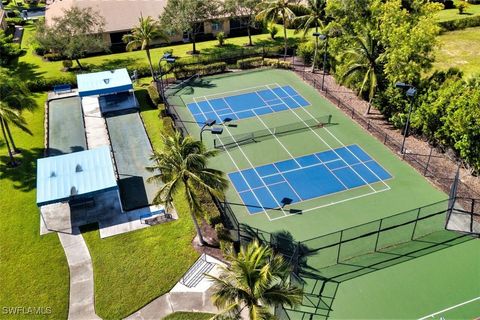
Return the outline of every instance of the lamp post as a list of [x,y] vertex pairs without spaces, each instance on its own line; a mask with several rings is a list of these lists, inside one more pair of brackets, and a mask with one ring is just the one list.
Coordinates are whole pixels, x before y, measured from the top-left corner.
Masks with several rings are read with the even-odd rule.
[[210,131],[212,134],[219,135],[223,133],[223,128],[219,127],[212,127],[216,124],[216,120],[212,119],[207,119],[204,123],[200,131],[200,141],[203,142],[203,132],[206,131]]
[[159,80],[160,90],[159,90],[163,101],[165,98],[165,93],[163,79],[163,75],[162,71],[161,64],[162,61],[166,61],[168,63],[174,63],[176,60],[172,55],[171,53],[165,53],[159,60],[158,64],[159,76]]
[[406,138],[408,134],[409,127],[411,114],[413,109],[415,97],[417,90],[414,86],[400,82],[397,82],[395,85],[396,88],[405,89],[407,89],[406,94],[407,97],[410,98],[410,104],[408,114],[403,133],[403,139],[400,152],[402,154],[404,154],[404,150],[406,139]]
[[[325,41],[325,46],[323,60],[323,68],[322,83],[321,88],[322,92],[324,90],[324,86],[326,71],[327,56],[328,46],[328,37],[327,35],[316,32],[312,35],[316,37],[315,49],[315,53],[318,49],[318,41],[319,37],[322,41]],[[312,73],[314,71],[315,57],[314,58],[312,69]]]

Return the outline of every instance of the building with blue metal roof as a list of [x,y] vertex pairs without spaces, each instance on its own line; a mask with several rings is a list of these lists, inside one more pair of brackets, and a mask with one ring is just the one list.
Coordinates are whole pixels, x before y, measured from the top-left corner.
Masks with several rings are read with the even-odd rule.
[[92,197],[97,194],[117,189],[118,188],[109,148],[106,146],[99,148],[57,156],[44,158],[37,160],[37,204],[39,207],[44,205],[62,202],[80,201]]

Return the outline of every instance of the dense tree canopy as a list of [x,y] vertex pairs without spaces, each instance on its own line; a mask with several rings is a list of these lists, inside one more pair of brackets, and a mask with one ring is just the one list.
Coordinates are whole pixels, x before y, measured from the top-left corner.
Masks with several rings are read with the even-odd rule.
[[18,44],[14,43],[13,42],[13,36],[11,35],[7,36],[4,31],[0,29],[0,66],[5,66],[14,58],[20,55],[21,51],[21,50]]

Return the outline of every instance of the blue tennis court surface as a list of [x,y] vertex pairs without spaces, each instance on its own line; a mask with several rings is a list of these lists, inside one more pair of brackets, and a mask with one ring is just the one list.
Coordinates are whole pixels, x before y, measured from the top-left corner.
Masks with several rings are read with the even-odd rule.
[[261,212],[267,209],[281,207],[281,200],[288,197],[294,203],[354,188],[389,179],[391,175],[357,145],[348,146],[277,162],[227,174],[251,214]]
[[253,91],[248,93],[232,95],[219,98],[208,99],[187,104],[187,106],[197,122],[201,125],[208,119],[213,119],[220,123],[226,118],[230,118],[234,120],[242,119],[270,113],[272,113],[294,108],[304,107],[311,104],[299,94],[295,89],[290,86],[284,86]]

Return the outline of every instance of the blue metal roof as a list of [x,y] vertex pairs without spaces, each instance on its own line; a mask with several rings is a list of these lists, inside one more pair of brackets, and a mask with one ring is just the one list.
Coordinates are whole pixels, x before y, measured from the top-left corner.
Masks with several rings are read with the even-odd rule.
[[115,176],[109,148],[106,146],[99,148],[58,156],[43,158],[37,160],[37,204],[38,206],[65,201],[69,199],[73,196],[90,195],[118,188]]
[[78,90],[80,97],[95,95],[109,94],[126,91],[133,89],[133,85],[127,70],[126,68],[85,74],[81,74],[77,75]]

